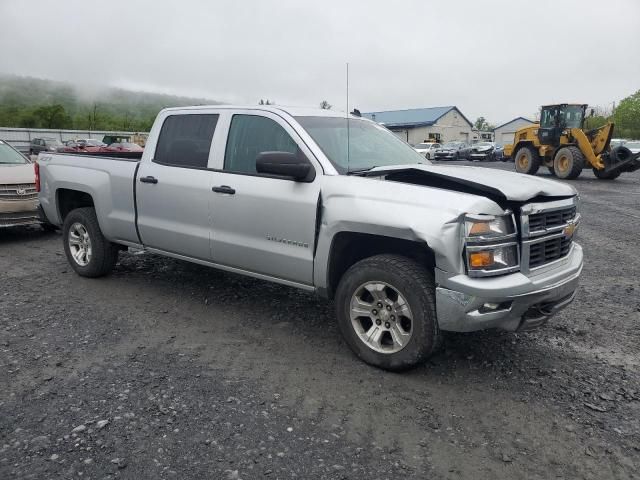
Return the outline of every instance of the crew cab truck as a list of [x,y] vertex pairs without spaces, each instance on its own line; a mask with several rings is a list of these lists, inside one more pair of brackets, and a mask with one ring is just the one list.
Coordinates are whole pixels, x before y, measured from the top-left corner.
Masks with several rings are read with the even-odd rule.
[[139,249],[304,289],[335,301],[337,322],[349,346],[362,360],[384,369],[400,370],[420,364],[438,348],[443,330],[463,332],[492,328],[519,331],[539,326],[573,300],[583,265],[582,248],[572,240],[579,221],[577,192],[570,185],[520,174],[474,167],[433,165],[385,128],[369,120],[325,110],[271,107],[202,106],[162,110],[158,115],[140,159],[66,154],[41,154],[37,160],[39,199],[48,221],[63,228],[63,247],[73,270],[85,277],[108,275],[123,248]]

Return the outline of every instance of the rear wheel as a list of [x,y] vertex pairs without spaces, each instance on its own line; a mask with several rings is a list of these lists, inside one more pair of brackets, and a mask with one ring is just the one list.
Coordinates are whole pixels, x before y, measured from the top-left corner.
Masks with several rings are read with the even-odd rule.
[[554,158],[554,170],[557,177],[563,179],[575,179],[580,175],[585,164],[585,158],[579,148],[574,146],[559,148]]
[[620,171],[609,172],[605,172],[604,169],[600,170],[593,168],[593,172],[595,176],[599,179],[604,180],[613,180],[617,178],[621,173]]
[[357,356],[366,362],[380,368],[396,371],[414,367],[425,361],[439,346],[440,337],[435,308],[435,285],[432,273],[413,260],[399,255],[377,255],[357,262],[342,277],[336,293],[336,305],[338,325],[348,345]]
[[523,146],[517,150],[514,158],[516,171],[520,173],[535,175],[540,167],[541,161],[538,151],[533,146]]
[[94,208],[86,207],[76,209],[70,212],[65,219],[63,227],[63,238],[64,248],[69,264],[79,275],[87,277],[99,277],[110,273],[118,259],[118,246],[110,242],[104,237],[100,229]]

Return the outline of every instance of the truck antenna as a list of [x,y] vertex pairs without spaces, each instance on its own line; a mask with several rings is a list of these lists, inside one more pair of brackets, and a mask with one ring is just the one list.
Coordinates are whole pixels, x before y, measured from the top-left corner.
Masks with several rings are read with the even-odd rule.
[[346,66],[346,99],[347,133],[347,172],[349,172],[350,158],[350,121],[349,116],[350,118],[349,109],[349,64],[347,61]]

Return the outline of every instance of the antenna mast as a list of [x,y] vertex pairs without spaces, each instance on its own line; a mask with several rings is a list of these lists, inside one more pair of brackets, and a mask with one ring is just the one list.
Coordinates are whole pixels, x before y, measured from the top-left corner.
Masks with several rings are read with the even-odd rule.
[[347,172],[349,171],[350,153],[350,130],[349,97],[349,64],[347,61],[346,66],[346,102],[347,136]]

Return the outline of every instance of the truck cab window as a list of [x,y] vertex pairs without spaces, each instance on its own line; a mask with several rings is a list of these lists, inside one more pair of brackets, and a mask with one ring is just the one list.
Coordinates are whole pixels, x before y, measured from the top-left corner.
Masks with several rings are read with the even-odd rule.
[[173,115],[166,118],[164,122],[159,137],[153,162],[180,167],[207,168],[208,160],[213,135],[218,119],[218,114],[194,114],[192,115]]
[[281,126],[274,121],[266,117],[250,115],[233,115],[226,147],[224,163],[224,170],[242,173],[256,173],[256,158],[261,152],[278,151],[296,153],[298,148],[296,143]]

